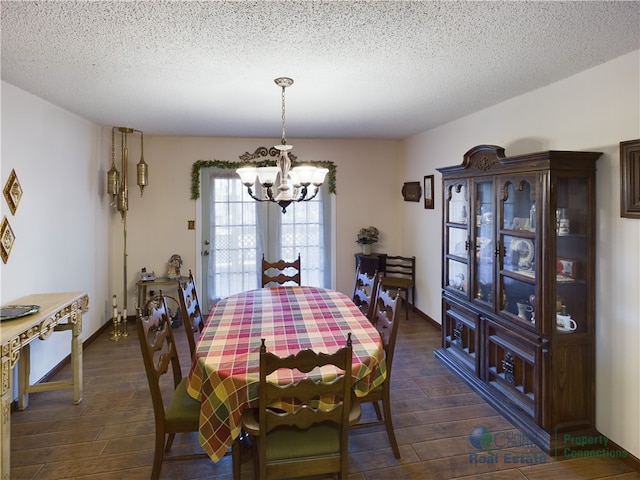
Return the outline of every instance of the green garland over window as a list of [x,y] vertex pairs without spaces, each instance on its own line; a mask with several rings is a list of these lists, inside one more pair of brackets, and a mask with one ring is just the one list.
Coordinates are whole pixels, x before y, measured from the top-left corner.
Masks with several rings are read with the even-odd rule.
[[[268,166],[273,166],[274,159],[262,160],[254,162],[236,162],[217,160],[199,160],[195,162],[192,167],[191,182],[191,200],[197,200],[200,196],[200,169],[212,167],[224,169],[234,169],[249,165],[257,167]],[[330,161],[309,161],[303,162],[291,161],[292,168],[297,165],[306,164],[329,169],[325,183],[328,187],[330,193],[336,194],[336,165]]]

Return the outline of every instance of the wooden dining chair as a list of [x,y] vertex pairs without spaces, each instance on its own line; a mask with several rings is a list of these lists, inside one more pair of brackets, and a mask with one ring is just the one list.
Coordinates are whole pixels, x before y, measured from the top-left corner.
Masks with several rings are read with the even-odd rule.
[[415,310],[415,256],[408,257],[400,256],[394,256],[386,255],[386,269],[380,285],[386,289],[394,290],[399,289],[404,293],[405,307],[405,317],[408,321],[409,294],[410,293],[412,310]]
[[[200,402],[189,395],[186,389],[187,378],[182,378],[181,369],[165,300],[161,290],[156,303],[148,303],[148,314],[143,316],[142,309],[138,309],[136,324],[144,364],[151,395],[154,413],[156,431],[154,457],[151,475],[151,479],[159,479],[162,462],[210,458],[204,451],[178,455],[169,455],[176,433],[199,432]],[[234,442],[232,449],[234,479],[239,480],[240,464],[240,455],[237,444]],[[171,370],[173,377],[173,389],[170,396],[161,378]]]
[[189,272],[189,276],[184,282],[180,282],[178,286],[178,294],[181,311],[181,315],[190,350],[191,357],[193,358],[195,351],[196,343],[199,336],[204,327],[204,322],[197,294],[195,282],[191,269]]
[[[267,352],[264,338],[260,347],[259,404],[258,409],[248,409],[243,412],[243,428],[252,438],[257,447],[257,478],[264,480],[337,473],[340,479],[347,477],[347,451],[349,426],[360,418],[360,406],[354,399],[351,380],[352,358],[351,333],[348,334],[346,346],[332,354],[316,353],[311,350],[303,350],[296,354],[283,358]],[[317,368],[334,365],[342,372],[332,378],[324,378],[301,376],[299,372],[308,373]],[[287,385],[279,385],[267,381],[267,376],[279,369],[289,380]],[[332,400],[330,404],[318,402],[328,397]],[[303,378],[297,380],[296,374]]]
[[354,289],[352,299],[355,304],[366,317],[372,322],[373,309],[378,286],[379,277],[376,270],[371,277],[362,268],[361,263],[356,269],[356,275]]
[[300,274],[301,266],[300,253],[295,261],[291,261],[279,260],[275,262],[268,262],[263,253],[262,262],[262,287],[277,284],[281,285],[285,284],[290,284],[301,285],[301,278]]
[[[352,426],[352,428],[360,428],[378,425],[385,425],[390,443],[395,457],[400,459],[400,454],[396,439],[392,422],[390,403],[390,388],[393,359],[398,328],[397,314],[400,300],[400,291],[396,289],[396,294],[392,296],[392,291],[379,286],[374,305],[374,313],[373,322],[381,337],[386,357],[387,376],[382,385],[373,389],[365,396],[359,398],[360,403],[372,403],[378,420],[362,421]],[[378,403],[382,401],[382,412]]]

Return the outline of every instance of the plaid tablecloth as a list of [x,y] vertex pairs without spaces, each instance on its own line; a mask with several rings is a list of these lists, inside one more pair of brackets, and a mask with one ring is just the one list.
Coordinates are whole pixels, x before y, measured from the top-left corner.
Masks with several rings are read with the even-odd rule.
[[378,332],[347,296],[339,292],[311,287],[278,287],[258,289],[237,294],[220,301],[213,310],[197,344],[195,358],[189,376],[188,393],[201,401],[199,441],[214,461],[221,459],[240,433],[242,411],[248,407],[257,406],[259,373],[259,351],[262,337],[266,339],[267,350],[279,356],[294,354],[303,349],[312,349],[329,353],[345,346],[347,333],[351,331],[353,351],[352,374],[356,396],[363,396],[384,381],[386,373],[383,348]]

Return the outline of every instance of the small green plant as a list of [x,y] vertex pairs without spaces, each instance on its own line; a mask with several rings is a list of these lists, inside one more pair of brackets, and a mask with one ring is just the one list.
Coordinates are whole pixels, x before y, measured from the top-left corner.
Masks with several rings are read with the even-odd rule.
[[378,242],[379,231],[376,227],[370,226],[366,228],[361,228],[358,233],[356,243],[361,244],[372,244]]

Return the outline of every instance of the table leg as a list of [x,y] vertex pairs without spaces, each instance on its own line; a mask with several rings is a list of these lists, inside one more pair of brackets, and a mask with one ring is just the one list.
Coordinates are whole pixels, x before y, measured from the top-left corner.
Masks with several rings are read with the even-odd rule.
[[20,351],[20,357],[18,363],[18,399],[17,406],[19,411],[23,411],[28,407],[29,401],[29,395],[28,391],[30,383],[30,344],[25,344]]
[[78,404],[82,401],[83,395],[83,349],[82,340],[80,336],[82,329],[82,314],[79,314],[77,322],[74,325],[72,330],[71,351],[72,373],[73,377],[74,399],[74,403]]
[[10,356],[1,356],[1,381],[0,385],[1,391],[0,446],[0,479],[5,480],[10,480],[10,446],[11,436],[10,431],[12,395],[13,389],[13,372],[11,365]]

